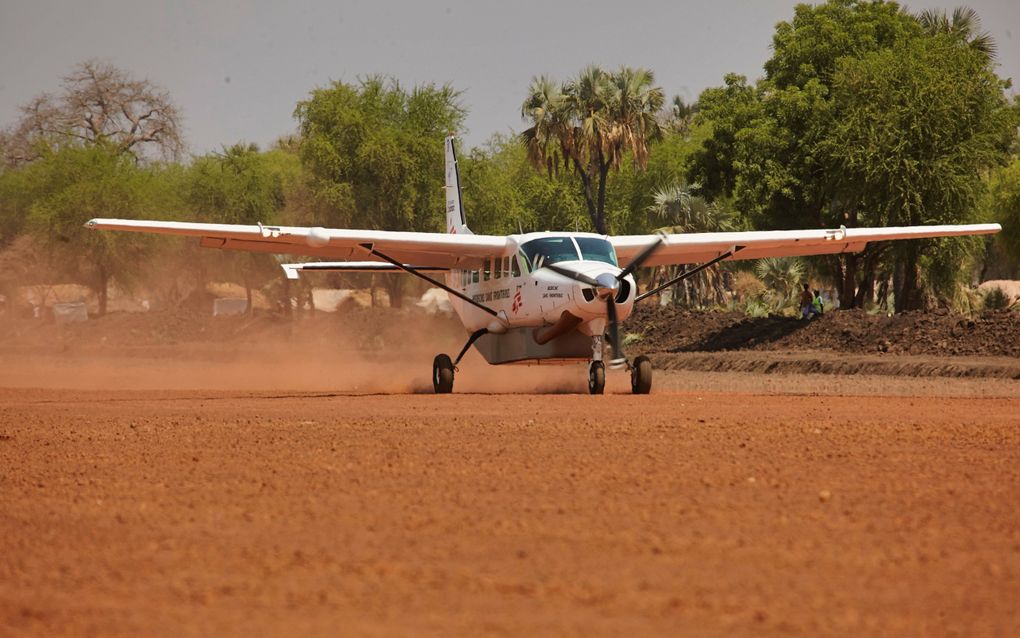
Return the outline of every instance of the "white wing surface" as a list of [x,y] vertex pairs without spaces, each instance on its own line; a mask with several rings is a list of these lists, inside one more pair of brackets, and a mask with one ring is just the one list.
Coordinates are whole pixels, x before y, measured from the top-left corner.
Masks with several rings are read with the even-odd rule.
[[[665,236],[663,245],[644,262],[644,266],[705,263],[739,247],[731,259],[756,259],[766,257],[801,256],[860,252],[869,242],[891,240],[931,238],[967,235],[993,234],[1001,230],[1000,224],[973,224],[969,225],[954,225],[869,228],[841,228],[833,230],[805,230],[672,234]],[[626,266],[645,248],[657,240],[658,235],[630,235],[609,237],[616,251],[621,266]]]
[[201,247],[297,255],[337,260],[378,260],[366,246],[405,264],[422,267],[445,268],[478,268],[485,257],[502,253],[507,246],[507,238],[502,236],[382,231],[251,225],[241,225],[114,219],[92,219],[85,225],[93,229],[163,234],[199,237]]

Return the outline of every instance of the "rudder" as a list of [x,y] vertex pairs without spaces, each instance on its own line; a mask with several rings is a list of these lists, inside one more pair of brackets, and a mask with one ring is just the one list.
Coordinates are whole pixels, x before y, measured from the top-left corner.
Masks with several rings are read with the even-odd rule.
[[466,224],[462,201],[456,153],[454,145],[455,136],[451,135],[445,139],[445,156],[446,178],[445,186],[446,196],[446,232],[450,234],[472,234]]

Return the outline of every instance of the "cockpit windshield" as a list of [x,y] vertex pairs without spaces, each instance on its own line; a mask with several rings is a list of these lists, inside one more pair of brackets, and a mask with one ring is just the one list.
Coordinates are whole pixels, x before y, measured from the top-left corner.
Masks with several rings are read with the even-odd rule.
[[564,261],[575,261],[579,260],[600,262],[610,264],[614,266],[618,265],[614,249],[609,241],[598,237],[558,237],[552,236],[532,240],[523,244],[521,249],[528,259],[534,270],[546,265]]
[[529,259],[533,269],[537,269],[543,266],[564,261],[576,261],[580,259],[573,241],[570,237],[544,237],[521,244],[521,249]]
[[583,260],[588,261],[596,261],[610,264],[614,266],[618,266],[615,251],[610,242],[602,238],[590,237],[574,237],[580,250]]

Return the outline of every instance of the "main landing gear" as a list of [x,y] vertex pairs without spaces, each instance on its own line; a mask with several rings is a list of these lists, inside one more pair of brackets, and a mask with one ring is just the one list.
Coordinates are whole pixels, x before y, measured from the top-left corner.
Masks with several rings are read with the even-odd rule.
[[440,394],[451,393],[453,388],[454,374],[454,365],[449,356],[445,354],[439,354],[434,358],[432,375],[435,393]]
[[472,333],[455,360],[451,360],[449,356],[445,354],[439,354],[434,358],[433,367],[433,379],[434,389],[437,394],[442,394],[451,393],[453,388],[454,373],[458,364],[472,344],[484,335],[488,333],[487,329],[483,328]]

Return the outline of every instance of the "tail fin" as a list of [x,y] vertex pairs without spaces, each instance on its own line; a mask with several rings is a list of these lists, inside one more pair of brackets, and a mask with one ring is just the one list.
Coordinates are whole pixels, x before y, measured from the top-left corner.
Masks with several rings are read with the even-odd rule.
[[451,135],[445,139],[446,199],[446,232],[450,234],[472,234],[467,226],[462,203],[459,175],[456,153],[454,146],[455,137]]

